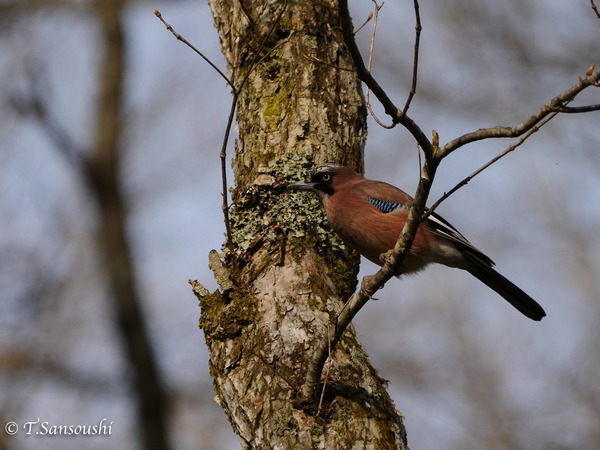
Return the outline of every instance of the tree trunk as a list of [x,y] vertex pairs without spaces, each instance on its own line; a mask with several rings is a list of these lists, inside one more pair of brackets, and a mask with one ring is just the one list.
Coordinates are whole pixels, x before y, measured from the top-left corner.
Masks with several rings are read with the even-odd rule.
[[[202,307],[201,321],[210,355],[210,368],[217,396],[244,448],[407,448],[404,425],[384,387],[385,383],[372,368],[351,326],[329,359],[322,376],[326,387],[320,408],[318,398],[303,398],[302,387],[312,352],[333,330],[335,316],[355,289],[358,260],[330,230],[316,196],[287,193],[285,184],[302,179],[313,165],[325,162],[343,163],[361,171],[363,146],[366,136],[366,112],[360,84],[352,67],[342,39],[337,8],[326,6],[326,1],[259,2],[226,0],[209,0],[230,75],[238,91],[237,120],[239,136],[233,160],[236,187],[230,219],[234,249],[227,249],[221,259],[215,251],[210,254],[210,264],[222,289],[211,294],[198,283],[193,283]],[[250,70],[246,84],[239,86]]]

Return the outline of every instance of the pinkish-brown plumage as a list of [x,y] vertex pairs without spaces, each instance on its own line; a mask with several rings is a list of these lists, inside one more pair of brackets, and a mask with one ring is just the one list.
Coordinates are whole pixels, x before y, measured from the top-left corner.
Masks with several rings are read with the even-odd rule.
[[[348,245],[354,248],[361,254],[378,265],[382,265],[386,253],[393,249],[407,219],[413,199],[403,191],[387,183],[367,179],[347,167],[331,164],[325,164],[314,168],[306,180],[289,186],[292,190],[312,190],[320,196],[328,219],[332,227]],[[545,313],[541,306],[519,288],[493,269],[493,261],[467,241],[455,228],[438,215],[432,214],[425,222],[420,225],[410,250],[404,262],[401,273],[408,273],[421,270],[431,263],[437,263],[466,270],[498,293],[525,315],[535,320],[541,320]]]

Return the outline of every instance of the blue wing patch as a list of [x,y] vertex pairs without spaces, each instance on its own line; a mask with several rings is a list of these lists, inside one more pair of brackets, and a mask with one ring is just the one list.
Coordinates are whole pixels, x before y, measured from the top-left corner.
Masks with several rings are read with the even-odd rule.
[[400,208],[405,209],[410,209],[410,207],[399,203],[387,201],[375,198],[369,197],[365,200],[370,203],[383,213],[388,213]]
[[[457,247],[461,251],[479,264],[490,267],[494,266],[494,262],[488,257],[475,247],[447,221],[434,212],[430,216],[426,221],[432,232],[447,241],[449,241]],[[369,197],[364,200],[370,203],[380,211],[384,213],[389,213],[401,208],[403,209],[410,210],[410,206],[399,203]]]

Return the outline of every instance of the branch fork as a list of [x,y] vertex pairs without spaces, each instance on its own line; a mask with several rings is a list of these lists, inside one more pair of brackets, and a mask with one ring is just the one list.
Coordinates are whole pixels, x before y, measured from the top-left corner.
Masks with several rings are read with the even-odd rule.
[[[471,179],[521,145],[544,125],[560,113],[582,113],[600,110],[600,105],[592,105],[577,107],[566,107],[581,92],[588,87],[600,85],[600,71],[593,73],[593,65],[578,83],[555,97],[519,125],[512,127],[494,127],[482,129],[461,136],[439,148],[439,138],[434,131],[433,142],[429,140],[417,124],[406,114],[416,82],[419,34],[421,30],[417,0],[415,0],[415,10],[417,18],[417,34],[413,80],[413,88],[404,110],[397,108],[387,94],[370,73],[370,64],[366,67],[355,41],[352,23],[349,13],[347,0],[340,0],[340,10],[344,40],[354,62],[358,76],[365,84],[368,90],[373,92],[395,124],[400,123],[413,135],[425,156],[425,162],[409,216],[393,250],[382,267],[375,275],[366,277],[363,281],[365,289],[361,289],[350,297],[337,317],[333,334],[321,343],[312,355],[302,390],[302,396],[307,399],[317,399],[321,385],[321,375],[325,363],[353,318],[368,301],[370,297],[365,291],[373,295],[395,274],[399,273],[403,262],[410,249],[419,225],[447,198],[457,190],[468,183]],[[520,140],[460,182],[428,209],[425,206],[438,166],[445,157],[462,146],[483,139],[522,136]],[[376,3],[375,18],[381,6]],[[375,19],[372,39],[374,39],[376,23]]]

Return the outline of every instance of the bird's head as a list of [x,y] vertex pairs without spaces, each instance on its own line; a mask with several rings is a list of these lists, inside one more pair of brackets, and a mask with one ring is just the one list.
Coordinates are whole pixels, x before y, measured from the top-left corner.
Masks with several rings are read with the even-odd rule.
[[288,190],[308,190],[316,192],[322,198],[330,197],[346,182],[361,176],[349,168],[341,165],[333,164],[323,164],[313,168],[305,180],[288,185]]

